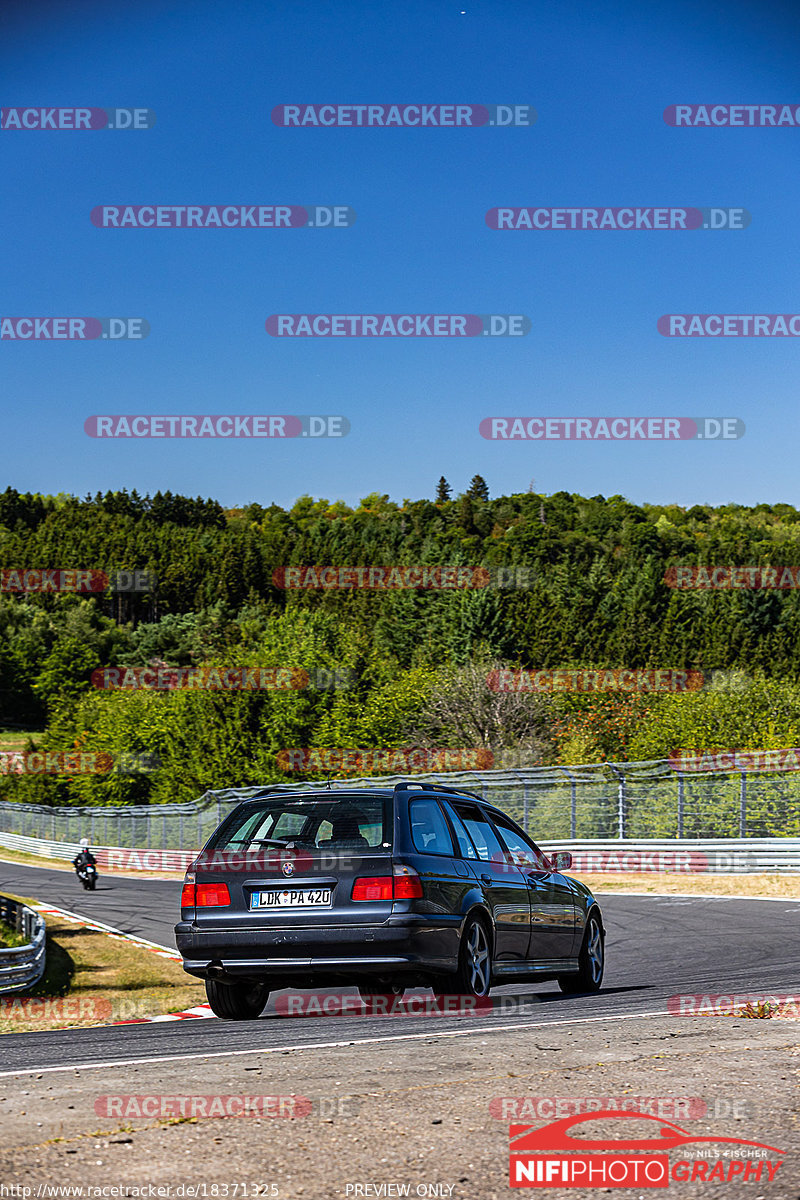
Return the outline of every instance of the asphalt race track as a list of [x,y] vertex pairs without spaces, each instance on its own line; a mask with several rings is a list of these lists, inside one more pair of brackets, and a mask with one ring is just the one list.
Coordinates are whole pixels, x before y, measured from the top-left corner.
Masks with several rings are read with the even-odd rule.
[[0,894],[7,892],[25,896],[93,918],[126,932],[171,948],[175,947],[174,930],[182,885],[179,881],[147,878],[141,879],[100,874],[94,892],[84,890],[71,865],[69,871],[49,868],[30,867],[0,860]]
[[[272,998],[260,1020],[245,1023],[202,1020],[3,1035],[1,1076],[20,1071],[155,1059],[170,1059],[350,1043],[388,1038],[429,1037],[434,1020],[437,1035],[479,1033],[485,1038],[487,1030],[667,1012],[667,998],[678,993],[741,993],[746,991],[800,994],[800,970],[795,949],[800,901],[694,898],[620,895],[600,897],[607,933],[607,965],[603,991],[592,997],[563,996],[555,983],[508,985],[493,991],[496,1012],[479,1016],[402,1016],[285,1017],[276,1015]],[[72,873],[2,862],[0,866],[0,890],[34,897],[172,948],[180,882],[103,876],[95,893],[84,892]]]

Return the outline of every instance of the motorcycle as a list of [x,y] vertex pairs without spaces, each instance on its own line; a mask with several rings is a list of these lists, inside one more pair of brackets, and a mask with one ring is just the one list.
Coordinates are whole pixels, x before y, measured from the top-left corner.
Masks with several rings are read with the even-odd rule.
[[76,872],[85,890],[95,890],[97,879],[97,870],[94,864],[89,863],[76,865]]

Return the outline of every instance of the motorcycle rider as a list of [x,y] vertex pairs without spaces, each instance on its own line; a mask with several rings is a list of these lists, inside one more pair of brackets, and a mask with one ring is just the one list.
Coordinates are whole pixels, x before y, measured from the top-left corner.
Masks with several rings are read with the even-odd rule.
[[96,868],[96,860],[89,850],[89,839],[84,837],[79,842],[81,849],[72,861],[78,875],[80,876],[81,869],[85,868],[90,865]]

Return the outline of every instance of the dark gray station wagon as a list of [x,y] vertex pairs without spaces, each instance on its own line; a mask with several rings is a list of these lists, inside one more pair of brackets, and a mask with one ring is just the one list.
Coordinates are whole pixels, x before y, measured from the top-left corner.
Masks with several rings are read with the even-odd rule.
[[258,1017],[272,990],[356,985],[364,996],[401,995],[407,986],[430,986],[437,994],[485,997],[493,984],[556,979],[564,992],[595,992],[601,985],[604,966],[604,929],[597,901],[584,885],[560,873],[572,864],[568,852],[547,857],[511,818],[473,793],[406,780],[391,789],[262,792],[242,803],[222,822],[186,875],[176,936],[186,972],[204,979],[210,1005],[218,1016],[234,1020]]

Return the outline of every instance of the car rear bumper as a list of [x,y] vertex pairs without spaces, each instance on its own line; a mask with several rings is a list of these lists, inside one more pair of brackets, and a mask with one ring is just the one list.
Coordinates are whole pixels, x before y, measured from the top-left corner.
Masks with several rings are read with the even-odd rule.
[[183,958],[186,972],[204,979],[225,976],[281,980],[291,980],[298,977],[330,978],[440,974],[455,970],[458,951],[460,920],[438,917],[436,924],[417,916],[398,922],[375,925],[340,925],[268,930],[237,929],[207,930],[183,921],[175,927],[177,947]]

